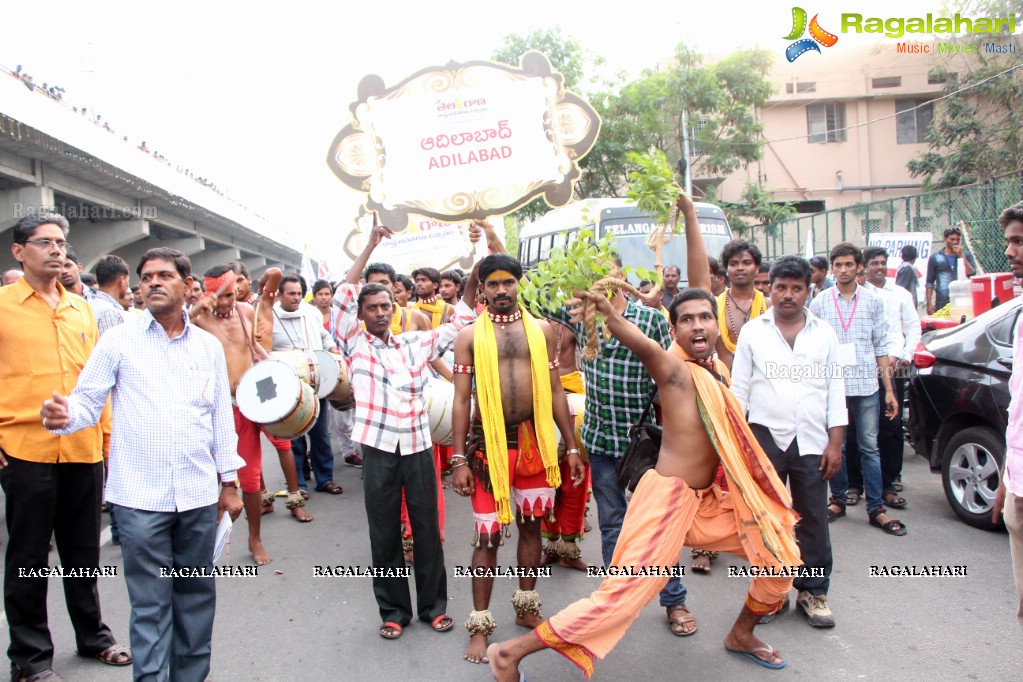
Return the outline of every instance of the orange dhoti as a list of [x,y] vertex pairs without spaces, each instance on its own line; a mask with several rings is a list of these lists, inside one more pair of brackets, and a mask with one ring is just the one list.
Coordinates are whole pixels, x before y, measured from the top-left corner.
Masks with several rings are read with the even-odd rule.
[[[769,557],[757,532],[740,532],[732,496],[715,485],[702,490],[693,490],[679,478],[662,476],[652,469],[641,479],[631,500],[611,562],[611,570],[631,571],[643,567],[675,567],[683,545],[731,553],[746,560],[750,554]],[[667,582],[668,577],[642,577],[626,575],[608,575],[595,593],[570,605],[535,629],[534,633],[547,646],[559,652],[583,670],[587,680],[593,674],[595,658],[604,658],[617,643],[644,607],[654,599]],[[791,588],[793,579],[789,577],[754,577],[744,604],[756,613],[765,614],[775,611]],[[756,567],[763,571],[771,569],[770,565]],[[779,570],[784,567],[778,562],[772,567]],[[752,542],[759,546],[747,548]]]

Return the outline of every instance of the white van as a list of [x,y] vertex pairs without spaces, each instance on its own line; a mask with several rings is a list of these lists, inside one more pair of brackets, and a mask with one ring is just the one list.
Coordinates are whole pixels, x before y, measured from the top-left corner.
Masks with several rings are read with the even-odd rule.
[[[519,261],[527,269],[548,258],[552,248],[562,248],[573,240],[581,228],[592,230],[598,240],[609,232],[615,235],[614,243],[623,260],[623,265],[654,269],[655,254],[646,244],[647,236],[656,225],[649,214],[639,211],[631,200],[624,198],[602,198],[581,200],[552,210],[534,222],[522,227],[519,236]],[[708,254],[717,258],[725,244],[733,238],[723,210],[713,204],[694,202]],[[662,254],[662,266],[677,265],[681,272],[680,287],[687,285],[686,241],[683,235],[677,235],[665,244]]]

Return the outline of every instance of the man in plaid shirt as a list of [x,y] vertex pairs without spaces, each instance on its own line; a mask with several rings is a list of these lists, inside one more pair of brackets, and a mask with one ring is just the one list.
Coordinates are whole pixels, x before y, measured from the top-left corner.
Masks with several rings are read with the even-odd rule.
[[[861,249],[850,243],[842,242],[831,249],[830,259],[837,285],[814,299],[809,310],[834,328],[839,340],[838,367],[825,369],[830,372],[842,371],[844,378],[849,425],[855,427],[856,443],[850,442],[847,434],[841,469],[830,481],[832,495],[828,514],[829,522],[845,515],[848,498],[847,458],[859,457],[866,491],[869,523],[894,536],[906,536],[905,524],[888,516],[884,505],[880,461],[877,443],[880,415],[893,420],[899,408],[892,389],[888,344],[888,324],[883,300],[857,283],[856,274],[863,264]],[[885,390],[884,411],[880,409],[878,376]]]
[[[655,383],[635,353],[613,337],[607,338],[599,325],[597,331],[601,338],[600,354],[594,361],[582,360],[586,389],[585,415],[581,431],[583,443],[589,454],[592,487],[598,510],[598,520],[601,531],[602,556],[605,566],[610,564],[627,508],[625,492],[619,483],[615,468],[615,461],[624,455],[630,443],[629,429],[640,418],[653,394]],[[611,300],[614,309],[666,349],[671,345],[670,326],[661,312],[629,300],[619,289]],[[696,632],[696,622],[685,606],[687,590],[678,577],[672,577],[660,594],[660,605],[666,609],[672,634],[687,636]],[[569,324],[576,334],[580,347],[585,347],[588,338],[583,324]],[[568,316],[563,313],[557,316],[567,322]],[[621,277],[620,270],[611,276]]]
[[[375,225],[365,248],[349,270],[346,281],[337,288],[334,301],[340,310],[336,327],[339,348],[347,362],[356,404],[352,438],[363,445],[364,490],[374,568],[404,568],[400,527],[401,492],[404,488],[417,549],[415,567],[418,617],[440,632],[451,630],[454,621],[445,614],[447,601],[446,578],[437,511],[437,489],[425,391],[430,374],[428,365],[454,341],[458,331],[475,320],[472,307],[479,282],[475,268],[466,285],[466,298],[455,307],[450,322],[428,332],[409,332],[394,336],[390,331],[394,303],[393,290],[380,284],[358,285],[359,278],[379,242],[393,233],[386,227]],[[383,622],[379,634],[386,639],[397,639],[413,617],[408,582],[404,578],[373,577],[373,587]]]

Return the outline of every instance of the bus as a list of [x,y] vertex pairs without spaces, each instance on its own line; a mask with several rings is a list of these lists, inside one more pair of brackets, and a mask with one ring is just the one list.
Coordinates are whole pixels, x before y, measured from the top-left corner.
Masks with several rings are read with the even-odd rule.
[[[532,223],[522,227],[519,236],[519,259],[525,269],[532,268],[540,261],[547,259],[552,249],[561,248],[572,242],[581,229],[592,230],[598,240],[608,233],[615,234],[614,242],[625,266],[654,269],[656,253],[645,244],[649,233],[656,226],[650,215],[637,209],[631,200],[624,198],[600,198],[580,200],[552,210]],[[708,254],[718,259],[724,245],[733,238],[725,215],[719,207],[708,203],[694,202],[698,219]],[[665,244],[662,253],[662,266],[677,265],[681,271],[680,288],[688,284],[685,235],[678,234]]]

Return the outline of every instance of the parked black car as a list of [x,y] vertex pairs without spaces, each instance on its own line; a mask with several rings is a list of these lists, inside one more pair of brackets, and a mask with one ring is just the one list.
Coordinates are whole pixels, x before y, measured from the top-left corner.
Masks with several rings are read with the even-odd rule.
[[1018,297],[957,327],[924,333],[914,359],[914,373],[909,384],[909,439],[915,451],[928,460],[932,471],[941,473],[944,492],[955,513],[970,526],[985,529],[1001,527],[991,522],[991,512],[999,481],[999,472],[1005,460],[1005,436],[1010,398],[1008,384],[1013,362],[1012,347],[1022,301]]

